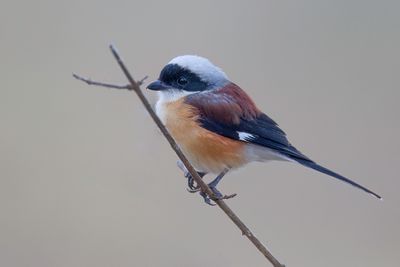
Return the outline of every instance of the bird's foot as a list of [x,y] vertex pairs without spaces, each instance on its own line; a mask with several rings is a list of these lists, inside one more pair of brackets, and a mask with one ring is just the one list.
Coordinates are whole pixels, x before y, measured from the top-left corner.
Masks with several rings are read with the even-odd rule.
[[[208,185],[212,191],[214,195],[210,197],[205,192],[201,191],[200,190],[200,194],[203,198],[206,204],[213,206],[217,205],[214,203],[218,200],[229,199],[234,197],[237,195],[236,193],[228,195],[223,195],[217,188],[212,186],[210,182]],[[211,202],[212,201],[214,202]]]
[[[199,185],[197,185],[194,179],[190,173],[181,161],[177,161],[177,166],[184,172],[184,176],[187,178],[188,186],[187,191],[191,193],[194,193],[199,192],[199,193],[203,198],[206,204],[213,206],[217,205],[214,203],[218,200],[234,198],[237,194],[236,193],[228,195],[223,195],[216,187],[219,182],[224,175],[225,175],[228,170],[225,170],[211,182],[208,185],[212,191],[213,192],[213,196],[209,196],[202,190],[201,189]],[[203,178],[207,173],[203,172],[197,172],[200,177]]]
[[191,193],[195,193],[199,191],[200,191],[200,187],[196,184],[195,186],[195,182],[194,179],[190,173],[186,177],[188,180],[188,186],[187,191]]
[[[190,173],[181,161],[179,161],[178,160],[177,165],[184,173],[184,175],[187,179],[188,185],[187,191],[191,193],[195,193],[200,191],[200,187],[196,184],[194,179]],[[205,172],[197,172],[200,177],[203,178],[206,174]]]

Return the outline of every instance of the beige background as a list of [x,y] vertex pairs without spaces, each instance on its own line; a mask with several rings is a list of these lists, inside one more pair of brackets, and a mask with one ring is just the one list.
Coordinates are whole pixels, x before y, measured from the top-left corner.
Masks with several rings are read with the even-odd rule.
[[[262,109],[278,121],[294,144],[313,159],[373,189],[385,197],[383,202],[322,174],[288,163],[253,164],[230,174],[219,187],[225,193],[237,192],[239,196],[228,202],[232,207],[281,261],[289,266],[399,266],[400,253],[399,135],[400,5],[398,1],[236,1],[142,1],[3,1],[0,8],[0,81],[0,266],[270,266],[218,209],[205,206],[200,197],[185,192],[186,183],[175,165],[176,157],[156,128],[133,93],[86,86],[70,77],[72,72],[111,82],[126,83],[107,47],[111,41],[116,44],[135,77],[151,76],[149,81],[156,78],[162,66],[174,56],[190,53],[206,56],[225,70],[231,79],[246,89]],[[145,92],[154,104],[154,92]]]

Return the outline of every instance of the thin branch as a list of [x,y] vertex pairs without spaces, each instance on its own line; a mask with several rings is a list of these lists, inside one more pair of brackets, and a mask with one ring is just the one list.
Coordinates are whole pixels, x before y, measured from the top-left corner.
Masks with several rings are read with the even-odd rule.
[[74,73],[73,72],[73,77],[88,84],[89,85],[94,85],[108,88],[119,89],[123,89],[132,90],[131,86],[130,84],[124,85],[117,85],[100,82],[92,81],[91,79],[82,77]]
[[150,104],[140,88],[140,86],[146,77],[140,81],[136,82],[128,70],[114,46],[110,45],[111,51],[118,64],[128,80],[130,84],[123,86],[92,81],[89,79],[83,78],[75,74],[72,75],[76,78],[88,84],[110,88],[133,90],[137,95],[153,120],[159,128],[177,155],[203,192],[205,192],[224,212],[241,231],[254,245],[271,263],[275,267],[284,267],[268,250],[241,220],[230,208],[223,199],[218,199],[213,192],[201,178],[185,156],[171,135],[153,110]]
[[[102,82],[92,81],[91,79],[87,78],[85,78],[74,73],[73,72],[72,76],[77,79],[86,83],[89,85],[94,85],[109,88],[118,89],[122,89],[133,90],[131,85],[130,84],[124,85],[116,85]],[[137,83],[140,87],[148,77],[147,74],[145,77],[138,81],[137,82]]]

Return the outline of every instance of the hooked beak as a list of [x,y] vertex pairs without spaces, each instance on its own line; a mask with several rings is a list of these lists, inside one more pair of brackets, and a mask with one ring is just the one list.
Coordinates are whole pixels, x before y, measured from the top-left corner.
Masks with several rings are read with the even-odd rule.
[[151,83],[147,86],[148,89],[156,91],[160,91],[165,90],[170,88],[172,87],[159,80],[157,80]]

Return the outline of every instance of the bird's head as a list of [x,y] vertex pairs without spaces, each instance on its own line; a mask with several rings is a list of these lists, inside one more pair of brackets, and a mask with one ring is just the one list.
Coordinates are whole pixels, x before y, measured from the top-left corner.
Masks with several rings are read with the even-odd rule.
[[161,95],[168,94],[181,95],[185,95],[198,92],[220,88],[229,83],[228,77],[226,75],[222,70],[214,65],[207,59],[199,56],[191,55],[185,55],[183,56],[179,56],[171,60],[162,70],[157,80],[149,84],[147,88],[151,90],[159,91]]

